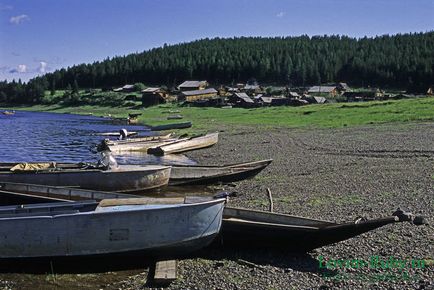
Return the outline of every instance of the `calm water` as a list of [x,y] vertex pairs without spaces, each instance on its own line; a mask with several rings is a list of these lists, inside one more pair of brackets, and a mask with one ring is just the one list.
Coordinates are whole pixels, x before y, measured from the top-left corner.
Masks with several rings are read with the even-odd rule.
[[[6,115],[0,114],[0,162],[36,162],[44,161],[67,162],[95,162],[98,156],[90,151],[90,147],[100,142],[104,137],[95,134],[105,132],[118,132],[121,128],[125,128],[129,131],[138,131],[143,130],[144,126],[124,125],[118,125],[115,121],[105,118],[90,116],[86,116],[63,114],[16,111],[15,115]],[[115,156],[119,164],[193,164],[197,163],[183,155],[158,157],[139,152],[141,153],[128,153]],[[151,132],[141,131],[140,135],[146,135]]]

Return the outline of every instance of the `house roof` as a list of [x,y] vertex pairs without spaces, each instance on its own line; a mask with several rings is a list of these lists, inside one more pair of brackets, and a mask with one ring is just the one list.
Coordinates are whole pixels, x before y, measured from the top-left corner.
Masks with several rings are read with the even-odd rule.
[[134,87],[134,85],[127,85],[129,84],[125,85],[121,88],[124,89],[133,89]]
[[296,92],[289,92],[289,95],[292,97],[299,97],[299,94]]
[[160,88],[154,87],[149,87],[141,91],[143,93],[152,93],[160,91]]
[[258,85],[250,85],[248,84],[244,86],[244,89],[247,90],[255,90],[260,88],[260,86]]
[[235,93],[234,95],[239,98],[248,103],[254,103],[254,101],[245,93]]
[[315,96],[313,97],[318,104],[322,104],[326,102],[328,100],[324,97],[319,97]]
[[207,85],[207,81],[184,81],[183,83],[178,86],[178,88],[187,88],[196,87],[205,86]]
[[314,86],[310,88],[309,88],[308,92],[311,93],[329,93],[333,91],[333,90],[337,88],[334,86]]
[[199,90],[185,91],[180,94],[187,96],[201,95],[206,94],[217,94],[217,90],[214,89],[214,88],[211,88],[207,89]]
[[347,83],[344,83],[342,82],[338,84],[341,88],[345,90],[349,90],[350,88]]
[[273,98],[272,97],[260,96],[258,99],[262,101],[264,103],[271,103]]

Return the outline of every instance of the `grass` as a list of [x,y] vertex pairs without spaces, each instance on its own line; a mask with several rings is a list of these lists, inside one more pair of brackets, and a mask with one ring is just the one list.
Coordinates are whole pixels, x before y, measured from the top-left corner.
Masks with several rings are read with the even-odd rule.
[[[127,117],[129,113],[143,113],[139,118],[140,123],[151,125],[156,125],[186,121],[192,121],[195,129],[204,130],[217,129],[220,124],[229,125],[233,124],[269,127],[304,128],[334,128],[360,126],[372,124],[434,121],[434,97],[398,100],[388,101],[377,101],[358,103],[342,103],[309,105],[301,107],[270,107],[250,109],[237,108],[227,109],[216,108],[180,107],[175,104],[168,104],[145,108],[136,105],[132,107],[118,107],[96,106],[87,105],[83,106],[42,105],[26,106],[4,106],[3,109],[8,109],[36,111],[45,111],[61,113],[86,114],[92,113],[97,116],[105,116],[109,114],[113,117]],[[168,114],[163,112],[176,109],[184,116],[184,120],[166,120]]]

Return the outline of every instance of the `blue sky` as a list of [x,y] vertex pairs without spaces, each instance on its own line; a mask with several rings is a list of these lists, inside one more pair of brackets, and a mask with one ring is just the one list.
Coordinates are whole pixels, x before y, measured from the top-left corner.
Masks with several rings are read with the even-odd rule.
[[284,36],[337,34],[358,37],[414,32],[422,32],[434,30],[434,0],[251,0],[225,0],[221,1],[193,0],[34,0],[13,1],[9,0],[0,0],[0,80],[10,80],[20,78],[25,81],[39,74],[81,63],[87,63],[115,56],[138,52],[163,45],[190,41],[202,38],[244,36]]

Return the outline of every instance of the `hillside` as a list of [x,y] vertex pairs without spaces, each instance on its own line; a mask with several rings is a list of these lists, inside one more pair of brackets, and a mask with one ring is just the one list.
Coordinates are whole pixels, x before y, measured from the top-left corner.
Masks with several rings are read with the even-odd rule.
[[[50,73],[32,80],[23,89],[24,99],[34,100],[42,89],[64,89],[69,86],[77,86],[81,88],[109,87],[132,83],[141,82],[147,84],[173,86],[187,79],[205,79],[214,85],[244,82],[251,78],[257,79],[260,83],[287,84],[294,86],[304,86],[323,83],[342,81],[357,86],[376,86],[425,91],[434,78],[434,31],[425,33],[407,34],[356,39],[343,36],[287,37],[266,38],[254,37],[204,39],[175,45],[167,45],[140,53],[111,58],[90,64],[82,64]],[[0,82],[0,94],[8,85]],[[11,92],[4,92],[10,98]]]

